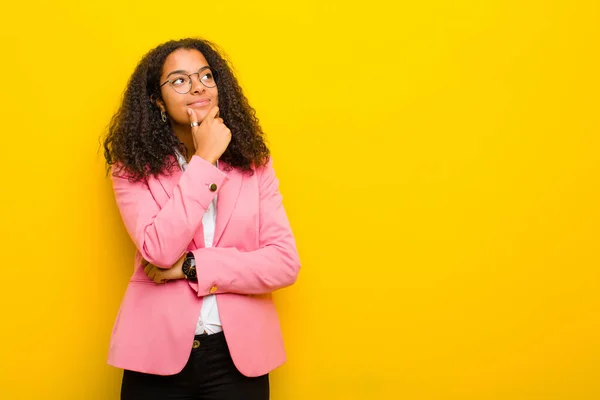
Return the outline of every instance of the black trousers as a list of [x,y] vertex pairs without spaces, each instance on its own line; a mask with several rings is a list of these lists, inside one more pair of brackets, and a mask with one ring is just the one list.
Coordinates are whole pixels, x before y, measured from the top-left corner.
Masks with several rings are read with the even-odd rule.
[[195,345],[191,346],[191,355],[183,370],[175,375],[164,376],[148,374],[126,370],[124,371],[121,389],[121,400],[258,400],[268,400],[270,395],[269,374],[252,378],[242,375],[236,368],[231,358],[223,332],[211,335],[200,335],[195,337]]

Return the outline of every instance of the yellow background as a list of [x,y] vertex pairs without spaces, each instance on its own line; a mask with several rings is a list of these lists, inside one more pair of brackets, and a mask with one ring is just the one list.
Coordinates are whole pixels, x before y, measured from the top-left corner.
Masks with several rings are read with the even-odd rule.
[[132,246],[117,212],[97,144],[137,61],[153,46],[171,38],[200,35],[221,44],[230,57],[268,135],[304,266],[296,286],[276,294],[290,361],[272,375],[272,399],[340,399],[576,400],[600,398],[599,147],[599,73],[600,5],[598,1],[441,0],[394,2],[303,1],[285,5],[277,1],[193,2],[113,1],[94,2],[58,1],[53,4],[39,1],[4,3],[0,24],[2,47],[0,112],[2,157],[0,315],[0,399],[118,399],[121,372],[105,364],[110,332],[131,268]]

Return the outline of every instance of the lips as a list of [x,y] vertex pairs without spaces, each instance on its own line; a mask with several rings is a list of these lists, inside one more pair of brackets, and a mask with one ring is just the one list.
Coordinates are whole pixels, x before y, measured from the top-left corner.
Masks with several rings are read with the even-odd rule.
[[195,107],[200,107],[208,105],[210,103],[210,99],[209,98],[205,98],[203,99],[199,99],[195,101],[188,104],[188,106]]

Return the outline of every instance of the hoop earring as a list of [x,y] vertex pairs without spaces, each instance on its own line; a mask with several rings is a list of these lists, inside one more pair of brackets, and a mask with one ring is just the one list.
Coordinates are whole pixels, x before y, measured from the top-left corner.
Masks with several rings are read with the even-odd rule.
[[162,122],[166,123],[167,121],[167,116],[165,112],[166,111],[161,111],[161,118]]

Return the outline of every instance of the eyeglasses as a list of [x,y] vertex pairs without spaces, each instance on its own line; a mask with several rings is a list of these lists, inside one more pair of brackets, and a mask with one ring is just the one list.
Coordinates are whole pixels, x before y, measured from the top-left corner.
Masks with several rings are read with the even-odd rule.
[[171,87],[179,94],[184,94],[189,93],[192,88],[192,75],[198,75],[198,79],[206,88],[213,88],[217,86],[218,77],[218,73],[207,66],[201,68],[198,72],[191,74],[187,74],[183,72],[177,72],[172,74],[171,78],[160,85],[161,89],[165,84],[170,83]]

